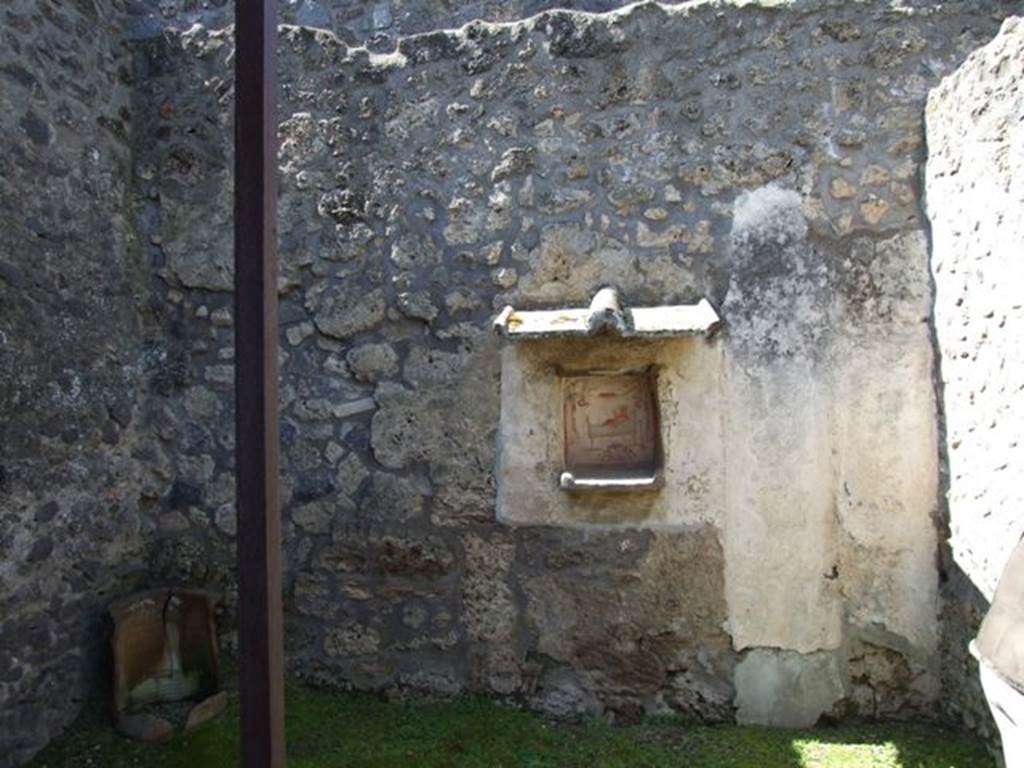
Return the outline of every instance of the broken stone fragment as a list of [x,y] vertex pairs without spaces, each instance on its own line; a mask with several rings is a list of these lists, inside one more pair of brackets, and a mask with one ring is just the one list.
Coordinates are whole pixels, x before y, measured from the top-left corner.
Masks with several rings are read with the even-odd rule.
[[487,209],[464,197],[454,197],[448,206],[448,224],[444,230],[444,237],[449,244],[469,244],[477,242],[484,229],[484,225],[488,213]]
[[357,333],[371,329],[385,320],[387,303],[383,290],[379,289],[368,291],[350,280],[328,286],[319,297],[314,308],[314,322],[319,331],[325,335],[341,339],[345,339]]
[[121,734],[129,738],[149,743],[159,743],[169,741],[173,736],[173,727],[167,720],[147,713],[126,714],[117,719],[116,728]]
[[402,314],[411,319],[425,320],[428,324],[437,318],[439,310],[432,302],[429,291],[400,292],[397,297],[398,309]]
[[500,162],[493,170],[491,174],[491,181],[496,182],[509,177],[524,173],[534,166],[535,149],[531,147],[514,147],[507,150],[503,155]]
[[646,248],[665,248],[687,240],[687,229],[685,225],[673,225],[661,230],[652,229],[642,222],[638,222],[636,242],[638,246]]
[[508,289],[515,285],[518,280],[517,272],[514,268],[502,267],[492,271],[492,282],[497,286],[504,289]]
[[481,306],[480,299],[475,295],[464,289],[457,289],[448,293],[445,298],[445,305],[449,313],[454,314],[460,312],[473,310]]
[[328,192],[321,196],[317,206],[317,212],[321,216],[333,219],[342,224],[352,224],[364,220],[366,202],[362,195],[349,189],[340,188]]
[[852,198],[856,195],[857,191],[856,187],[846,180],[840,177],[836,177],[830,183],[830,191],[833,198],[838,199],[848,199]]
[[418,475],[403,477],[384,472],[375,472],[372,478],[370,491],[367,495],[367,499],[361,510],[366,517],[376,521],[405,523],[421,515],[425,507],[426,497],[432,494],[432,489],[428,479]]
[[184,733],[189,733],[212,719],[225,710],[227,702],[227,695],[225,691],[220,691],[197,704],[190,712],[184,728]]
[[391,345],[386,343],[379,344],[367,344],[353,349],[346,355],[346,361],[353,376],[359,381],[371,383],[391,376],[398,371],[398,357]]
[[390,258],[393,264],[402,269],[414,269],[441,263],[442,254],[433,242],[428,238],[424,238],[411,235],[406,235],[395,242],[392,246]]
[[379,649],[380,639],[379,634],[374,628],[351,622],[344,626],[329,631],[324,640],[324,652],[330,657],[346,657],[363,655],[375,653]]
[[880,198],[872,197],[860,204],[861,213],[866,222],[871,225],[877,225],[885,216],[890,208],[889,202]]

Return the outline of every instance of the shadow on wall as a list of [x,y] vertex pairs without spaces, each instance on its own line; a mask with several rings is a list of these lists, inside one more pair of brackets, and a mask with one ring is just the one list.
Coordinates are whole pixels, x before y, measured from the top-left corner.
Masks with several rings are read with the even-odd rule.
[[950,552],[945,552],[943,569],[940,653],[943,660],[941,689],[947,693],[939,703],[946,722],[967,727],[986,739],[993,754],[998,751],[998,733],[985,699],[980,682],[978,664],[967,648],[976,635],[990,603],[964,570],[954,562]]

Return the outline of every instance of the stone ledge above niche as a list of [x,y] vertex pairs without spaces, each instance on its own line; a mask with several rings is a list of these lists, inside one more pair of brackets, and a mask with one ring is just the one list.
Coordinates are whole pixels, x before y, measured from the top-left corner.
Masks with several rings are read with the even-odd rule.
[[495,330],[511,341],[502,351],[501,421],[499,429],[497,514],[499,521],[519,525],[682,527],[714,520],[724,503],[721,395],[721,348],[712,336],[721,321],[707,300],[691,305],[627,309],[614,289],[599,290],[589,308],[522,311],[506,308],[495,321]]

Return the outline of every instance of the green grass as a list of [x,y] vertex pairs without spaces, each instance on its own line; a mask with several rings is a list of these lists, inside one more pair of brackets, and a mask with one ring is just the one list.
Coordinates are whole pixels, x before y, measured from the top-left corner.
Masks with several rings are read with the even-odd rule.
[[[290,686],[287,693],[288,764],[291,768],[387,768],[406,766],[429,768],[751,768],[991,768],[994,764],[982,744],[967,736],[927,726],[899,724],[864,724],[796,731],[752,727],[700,725],[669,717],[631,726],[614,726],[598,721],[579,724],[552,723],[535,714],[472,698],[450,703],[389,703],[369,695],[347,694]],[[36,758],[30,768],[94,767],[99,768],[214,768],[238,766],[237,699],[232,697],[227,713],[188,736],[163,745],[138,744],[117,736],[99,714],[86,714],[64,739]]]

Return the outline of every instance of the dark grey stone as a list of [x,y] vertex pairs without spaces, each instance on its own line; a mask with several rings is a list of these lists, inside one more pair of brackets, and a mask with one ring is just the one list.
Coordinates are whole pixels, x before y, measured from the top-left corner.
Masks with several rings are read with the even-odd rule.
[[53,131],[50,124],[33,111],[29,110],[22,119],[20,124],[28,137],[32,142],[40,146],[46,146],[50,144],[53,138]]
[[35,541],[26,558],[27,563],[36,563],[49,557],[53,550],[53,542],[50,537],[46,536]]

